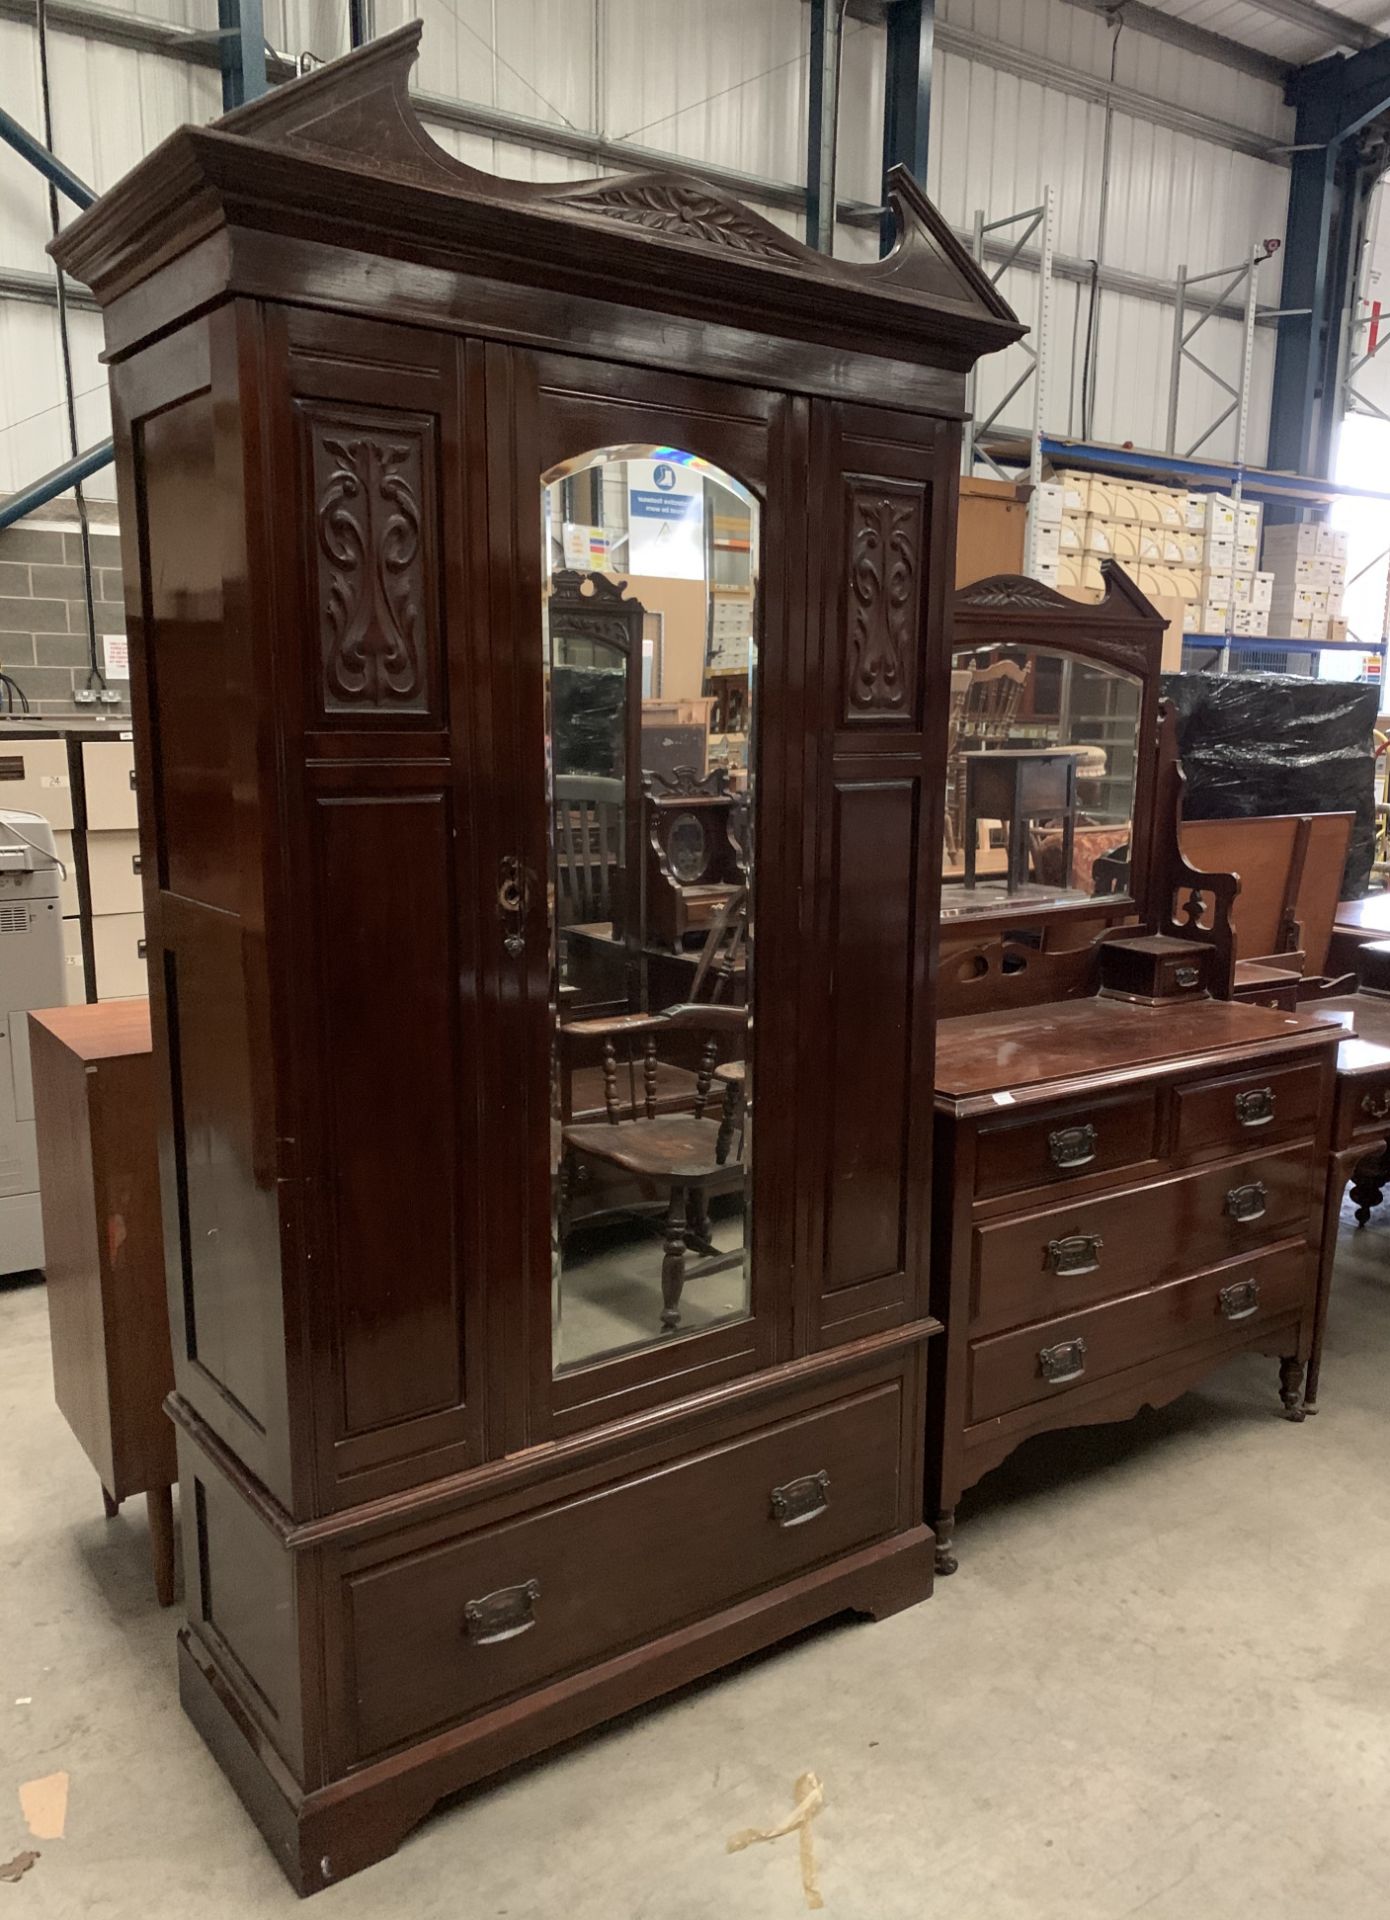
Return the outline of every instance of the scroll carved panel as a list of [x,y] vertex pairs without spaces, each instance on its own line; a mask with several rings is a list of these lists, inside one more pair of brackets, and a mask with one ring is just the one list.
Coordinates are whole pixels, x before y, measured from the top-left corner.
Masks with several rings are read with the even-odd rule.
[[849,575],[846,680],[844,719],[847,724],[916,724],[919,624],[922,587],[925,488],[919,483],[847,477]]
[[319,701],[324,714],[425,714],[431,711],[435,669],[437,543],[434,513],[435,423],[428,415],[395,414],[374,410],[327,410],[310,405],[303,408],[312,490],[312,527],[320,664]]

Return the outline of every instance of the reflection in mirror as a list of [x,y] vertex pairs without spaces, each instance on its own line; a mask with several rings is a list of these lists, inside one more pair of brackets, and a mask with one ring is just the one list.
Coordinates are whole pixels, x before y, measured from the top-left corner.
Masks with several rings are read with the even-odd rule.
[[957,652],[952,663],[942,914],[946,919],[1061,906],[1099,896],[1128,894],[1128,854],[1136,783],[1142,684],[1134,675],[1061,651],[1023,645],[1002,645]]
[[749,1313],[748,1197],[751,1166],[750,927],[757,502],[739,483],[702,460],[674,449],[624,446],[598,450],[542,479],[545,661],[551,822],[553,1361],[557,1371],[657,1345]]

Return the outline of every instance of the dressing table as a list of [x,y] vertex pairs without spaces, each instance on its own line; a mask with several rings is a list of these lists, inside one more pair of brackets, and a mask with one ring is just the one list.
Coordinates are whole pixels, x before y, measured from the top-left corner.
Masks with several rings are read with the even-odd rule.
[[1094,806],[1078,808],[1074,838],[1096,855],[1043,881],[1038,868],[1046,834],[1033,833],[1033,867],[1024,890],[944,885],[935,1110],[933,1306],[948,1330],[935,1351],[929,1418],[929,1515],[936,1525],[938,1571],[954,1571],[953,1533],[959,1497],[1032,1433],[1124,1418],[1177,1397],[1234,1353],[1252,1348],[1278,1358],[1282,1409],[1296,1421],[1318,1306],[1318,1260],[1337,1037],[1313,1015],[1232,1002],[1234,877],[1190,867],[1178,843],[1182,791],[1171,717],[1160,719],[1156,692],[1163,621],[1116,565],[1106,563],[1104,601],[1078,604],[1024,578],[978,581],[954,601],[954,667],[1011,661],[1054,691],[1028,722],[1030,745],[1103,745],[1107,763]]

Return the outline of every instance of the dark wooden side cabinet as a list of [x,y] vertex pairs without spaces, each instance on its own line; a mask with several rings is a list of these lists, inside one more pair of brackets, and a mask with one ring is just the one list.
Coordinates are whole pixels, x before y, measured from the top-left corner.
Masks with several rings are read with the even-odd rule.
[[[966,373],[1022,330],[905,172],[890,176],[897,248],[869,267],[821,257],[698,178],[657,174],[532,186],[483,176],[436,148],[410,111],[414,25],[202,129],[183,129],[67,230],[56,250],[104,308],[122,507],[188,1600],[180,1653],[183,1700],[299,1890],[311,1892],[387,1854],[442,1795],[836,1611],[892,1612],[931,1591],[933,1540],[922,1520],[927,1361],[934,938],[945,782],[948,600]],[[605,449],[679,449],[740,485],[761,519],[754,729],[751,1020],[728,1007],[632,1011],[580,1036],[605,1052],[640,1041],[630,1086],[660,1079],[665,1107],[568,1124],[552,962],[541,487]],[[623,1297],[642,1295],[643,1338],[589,1351],[571,1287],[575,1180],[610,1162],[661,1197],[664,1236],[632,1251]],[[734,1146],[704,1109],[713,1062],[743,1097]],[[727,1246],[735,1186],[749,1203],[746,1256]]]
[[56,1402],[100,1477],[108,1519],[128,1496],[146,1494],[156,1592],[162,1606],[173,1602],[175,1563],[171,1489],[177,1474],[173,1428],[163,1404],[173,1385],[159,1192],[154,1087],[148,1002],[131,999],[45,1010],[28,1016],[46,1255],[46,1275]]

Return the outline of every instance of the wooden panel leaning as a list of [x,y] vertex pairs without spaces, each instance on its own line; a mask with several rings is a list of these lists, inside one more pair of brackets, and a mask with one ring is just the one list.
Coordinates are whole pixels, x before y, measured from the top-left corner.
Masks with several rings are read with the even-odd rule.
[[133,999],[44,1010],[29,1017],[55,1391],[58,1405],[100,1476],[108,1518],[114,1516],[124,1498],[146,1493],[156,1589],[161,1606],[174,1598],[172,1484],[176,1476],[174,1429],[162,1405],[173,1384],[164,1272],[148,1002]]

